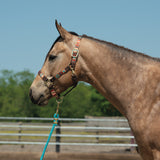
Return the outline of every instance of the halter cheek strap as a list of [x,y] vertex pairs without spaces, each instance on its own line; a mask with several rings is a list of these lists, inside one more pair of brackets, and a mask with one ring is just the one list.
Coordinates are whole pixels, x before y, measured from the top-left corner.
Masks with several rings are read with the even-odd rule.
[[79,36],[74,49],[72,51],[71,57],[71,61],[69,65],[63,70],[50,79],[49,79],[40,71],[39,70],[38,74],[44,82],[45,84],[49,89],[52,96],[52,97],[56,97],[57,100],[59,98],[59,94],[57,94],[55,90],[55,86],[54,81],[58,79],[69,71],[72,71],[72,76],[73,86],[68,92],[63,95],[64,96],[66,96],[72,89],[76,87],[77,83],[77,78],[75,73],[75,69],[76,63],[78,59],[79,53],[80,41],[82,37],[80,36]]
[[44,82],[47,87],[49,88],[50,92],[53,97],[57,97],[58,99],[55,89],[54,91],[54,86],[52,82],[52,79],[49,79],[40,71],[39,70],[38,74]]

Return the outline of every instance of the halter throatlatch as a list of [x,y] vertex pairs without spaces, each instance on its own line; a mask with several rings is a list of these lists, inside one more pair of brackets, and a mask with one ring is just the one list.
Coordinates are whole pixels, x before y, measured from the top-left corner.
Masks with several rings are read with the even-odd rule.
[[63,70],[57,74],[55,74],[57,75],[51,78],[50,79],[45,76],[40,70],[38,73],[38,74],[44,82],[45,84],[49,89],[52,96],[52,97],[56,97],[56,99],[59,99],[60,95],[59,97],[59,93],[58,95],[55,90],[55,86],[54,81],[58,79],[69,71],[73,72],[72,73],[72,79],[73,83],[72,87],[68,92],[63,95],[64,96],[68,94],[72,89],[76,87],[77,83],[77,77],[75,73],[75,69],[76,63],[77,62],[79,53],[80,41],[82,37],[79,36],[76,44],[74,49],[73,49],[71,57],[71,61],[69,65]]

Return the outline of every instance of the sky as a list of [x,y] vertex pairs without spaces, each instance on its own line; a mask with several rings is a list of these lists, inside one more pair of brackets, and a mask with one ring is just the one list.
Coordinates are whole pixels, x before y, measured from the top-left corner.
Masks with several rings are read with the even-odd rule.
[[46,55],[54,41],[59,36],[55,26],[55,18],[59,21],[66,30],[76,32],[81,35],[84,34],[103,40],[111,42],[154,57],[160,57],[160,0],[133,0],[135,1],[127,0],[78,0],[80,1],[72,0],[0,0],[0,70],[12,70],[16,72],[27,70],[35,74],[41,69]]

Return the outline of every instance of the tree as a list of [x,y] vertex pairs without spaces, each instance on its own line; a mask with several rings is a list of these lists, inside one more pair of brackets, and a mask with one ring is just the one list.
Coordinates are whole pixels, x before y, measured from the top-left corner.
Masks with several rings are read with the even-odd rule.
[[120,112],[115,108],[114,107],[111,103],[104,98],[98,91],[93,88],[92,89],[92,93],[91,98],[92,104],[91,113],[89,114],[93,114],[97,116],[122,116]]
[[34,78],[34,75],[28,71],[27,70],[22,72],[14,73],[13,71],[3,70],[2,72],[1,70],[0,86],[1,90],[0,91],[0,108],[1,110],[0,115],[3,116],[33,116],[37,115],[36,113],[37,107],[33,106],[33,105],[30,101],[28,94],[30,85]]
[[[27,70],[15,73],[16,72],[6,70],[2,70],[0,73],[0,116],[15,116],[38,117],[52,117],[56,110],[57,105],[55,100],[54,98],[50,100],[48,105],[44,107],[40,107],[34,104],[30,101],[29,94],[29,89],[31,84],[34,79],[34,74],[30,72]],[[62,117],[75,118],[77,117],[82,118],[86,115],[97,116],[117,116],[121,115],[110,103],[91,86],[85,83],[81,82],[80,82],[76,88],[70,93],[65,97],[63,102],[60,106],[60,116]]]

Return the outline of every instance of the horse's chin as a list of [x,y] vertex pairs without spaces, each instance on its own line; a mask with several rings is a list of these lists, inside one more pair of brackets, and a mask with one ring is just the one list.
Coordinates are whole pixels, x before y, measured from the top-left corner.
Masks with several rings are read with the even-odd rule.
[[44,100],[46,101],[40,102],[37,104],[40,106],[46,106],[48,104],[48,100]]
[[51,97],[52,96],[48,96],[44,98],[41,98],[37,104],[37,105],[42,106],[46,106],[48,104],[49,100]]
[[[51,95],[47,95],[47,96],[40,98],[38,103],[37,104],[37,105],[42,106],[46,106],[48,103],[50,98],[51,100],[52,96]],[[56,94],[59,98],[60,96],[60,94],[64,92],[64,91],[68,89],[64,88],[62,89],[56,88]]]

